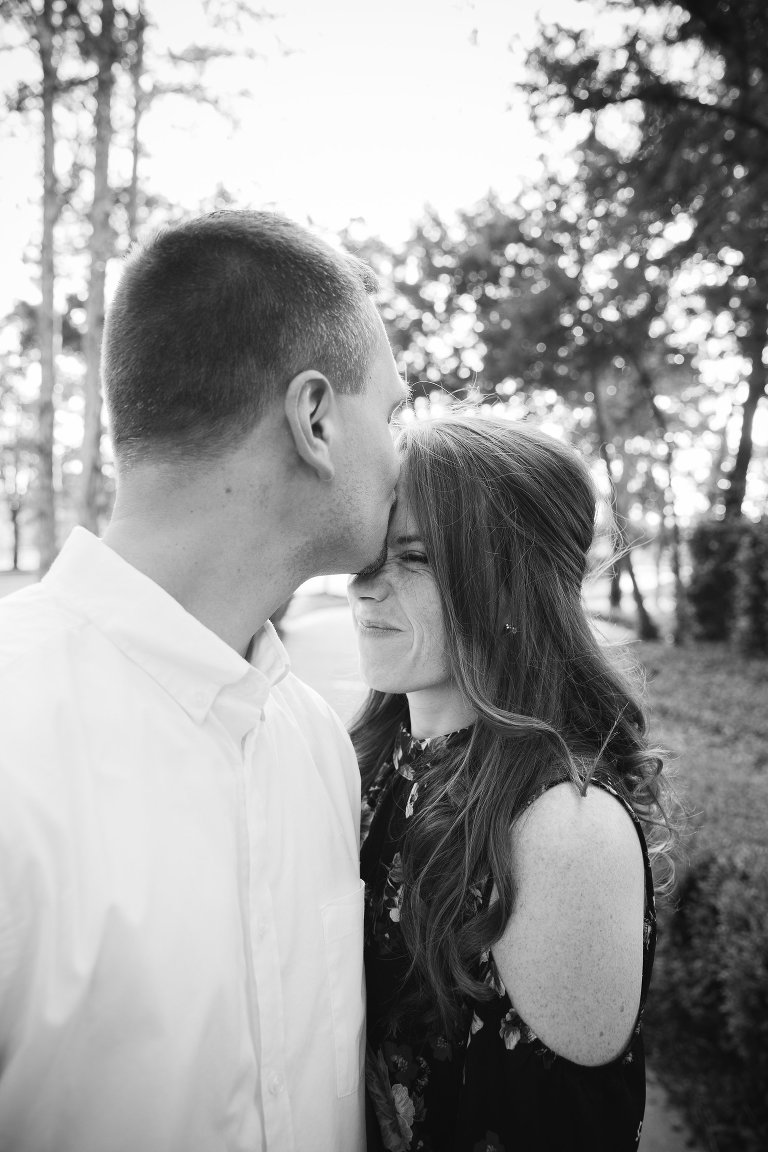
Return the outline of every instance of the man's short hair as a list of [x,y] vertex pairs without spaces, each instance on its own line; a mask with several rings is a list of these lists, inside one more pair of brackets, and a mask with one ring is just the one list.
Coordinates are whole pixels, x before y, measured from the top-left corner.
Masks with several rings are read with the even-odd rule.
[[378,329],[375,309],[369,297],[378,287],[374,273],[358,259],[338,252],[299,225],[276,214],[245,210],[213,213],[159,233],[130,253],[106,320],[102,352],[102,374],[114,451],[118,460],[214,458],[246,436],[295,375],[311,367],[323,373],[340,394],[364,389]]

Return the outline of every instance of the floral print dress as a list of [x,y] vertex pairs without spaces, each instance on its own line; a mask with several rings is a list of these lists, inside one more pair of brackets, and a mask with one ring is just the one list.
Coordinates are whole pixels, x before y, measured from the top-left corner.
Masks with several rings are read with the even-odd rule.
[[[365,885],[365,952],[368,1022],[366,1073],[367,1140],[370,1152],[635,1152],[639,1144],[645,1101],[645,1067],[640,1022],[650,980],[656,936],[653,883],[645,840],[638,820],[627,804],[606,783],[593,782],[614,794],[631,815],[641,843],[646,875],[646,900],[641,1008],[631,1040],[618,1059],[597,1067],[580,1066],[550,1051],[515,1011],[488,951],[478,958],[476,974],[495,992],[492,1000],[462,1002],[459,1028],[449,1037],[436,1022],[435,1006],[408,976],[409,958],[400,925],[403,884],[401,845],[406,828],[421,799],[423,770],[442,750],[468,738],[470,728],[429,740],[417,741],[402,727],[391,755],[363,797],[361,862]],[[492,878],[470,893],[469,916],[491,897]],[[412,1007],[405,1015],[398,1009],[405,993]]]

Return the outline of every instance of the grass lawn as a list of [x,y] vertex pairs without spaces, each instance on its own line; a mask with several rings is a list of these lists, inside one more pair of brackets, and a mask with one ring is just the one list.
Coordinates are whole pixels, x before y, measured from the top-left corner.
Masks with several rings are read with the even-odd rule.
[[693,857],[701,847],[714,848],[744,842],[765,844],[768,825],[768,661],[741,659],[722,644],[698,644],[679,649],[662,643],[642,643],[635,647],[635,654],[646,669],[653,738],[674,754],[670,764],[678,792],[693,809],[696,831],[687,851]]
[[[679,868],[681,880],[688,871],[696,877],[697,862],[712,854],[732,861],[768,843],[768,661],[745,660],[720,644],[694,645],[679,650],[663,643],[642,643],[633,648],[646,670],[654,739],[673,753],[672,768],[676,790],[692,813],[690,821],[693,830]],[[700,956],[709,974],[721,964],[719,950],[708,956],[697,945],[680,954],[680,937],[672,935],[673,923],[686,911],[684,898],[678,907],[661,905],[659,947],[646,1017],[645,1035],[650,1061],[675,1100],[684,1109],[697,1136],[710,1152],[763,1152],[768,1146],[764,1109],[754,1107],[754,1084],[759,1073],[753,1062],[740,1061],[729,1042],[721,992],[708,999],[713,986],[696,966]],[[740,891],[747,892],[748,913],[756,928],[755,942],[763,939],[768,915],[768,892],[762,872],[755,890],[742,885],[733,863],[730,867]],[[768,995],[768,955],[752,963],[756,1017],[763,1014]],[[704,903],[695,906],[705,935],[717,939],[718,916]],[[695,1025],[680,1002],[690,987],[704,1009]]]

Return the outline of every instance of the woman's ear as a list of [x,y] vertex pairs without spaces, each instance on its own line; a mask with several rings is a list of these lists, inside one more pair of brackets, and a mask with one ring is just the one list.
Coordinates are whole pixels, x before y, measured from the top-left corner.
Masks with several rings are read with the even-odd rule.
[[291,380],[286,390],[284,405],[286,418],[298,455],[316,474],[320,480],[331,481],[336,472],[330,450],[337,428],[337,412],[335,394],[326,377],[316,370],[310,369],[300,373]]

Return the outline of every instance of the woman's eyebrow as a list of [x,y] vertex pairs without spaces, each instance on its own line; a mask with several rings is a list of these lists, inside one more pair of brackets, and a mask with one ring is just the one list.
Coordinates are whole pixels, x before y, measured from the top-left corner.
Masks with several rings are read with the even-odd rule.
[[399,546],[420,542],[421,544],[423,538],[419,535],[403,535],[396,538],[395,543]]

